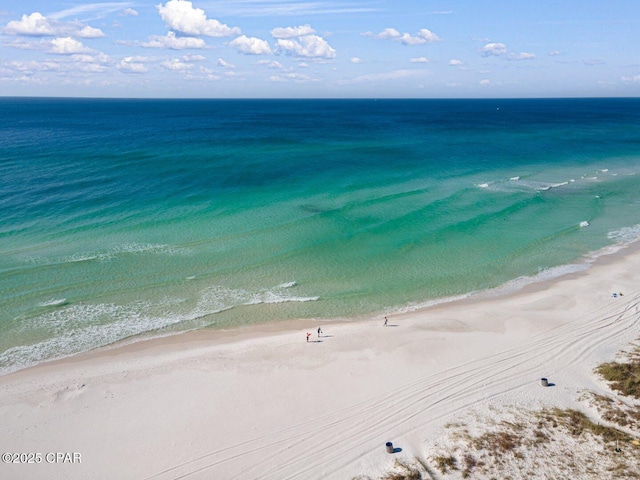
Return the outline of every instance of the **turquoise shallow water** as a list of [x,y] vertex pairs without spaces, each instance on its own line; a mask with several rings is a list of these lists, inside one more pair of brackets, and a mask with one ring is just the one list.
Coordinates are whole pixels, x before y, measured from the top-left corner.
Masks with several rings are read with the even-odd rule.
[[634,99],[485,100],[138,100],[0,99],[0,371],[7,372],[44,360],[84,351],[124,339],[203,327],[223,327],[296,318],[331,318],[379,313],[496,287],[522,277],[547,277],[571,270],[576,261],[607,246],[631,242],[640,236],[640,100]]

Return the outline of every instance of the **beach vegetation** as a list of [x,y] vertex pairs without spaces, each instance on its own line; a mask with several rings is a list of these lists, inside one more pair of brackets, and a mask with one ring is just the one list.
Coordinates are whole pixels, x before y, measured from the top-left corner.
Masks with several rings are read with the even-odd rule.
[[457,461],[455,457],[451,455],[440,455],[442,456],[437,456],[433,459],[436,467],[442,474],[446,474],[451,470],[457,470]]
[[611,389],[617,391],[623,395],[632,397],[636,399],[640,399],[640,359],[637,355],[633,355],[628,362],[611,362],[600,365],[596,370],[610,385]]

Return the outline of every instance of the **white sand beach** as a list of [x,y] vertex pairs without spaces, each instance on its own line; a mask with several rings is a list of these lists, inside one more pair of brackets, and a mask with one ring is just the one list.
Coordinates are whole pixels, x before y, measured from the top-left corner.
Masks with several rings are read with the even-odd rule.
[[[548,405],[585,409],[578,399],[581,390],[606,391],[606,385],[593,374],[593,369],[640,336],[640,248],[636,245],[600,259],[586,271],[529,286],[513,294],[472,298],[403,314],[389,315],[389,326],[383,326],[383,318],[318,323],[302,321],[223,332],[201,331],[101,350],[45,364],[0,377],[1,452],[42,454],[41,463],[0,465],[0,479],[81,479],[108,478],[131,479],[350,479],[363,474],[374,478],[389,469],[396,458],[424,458],[445,423],[461,418],[473,408],[498,415],[502,406],[527,408]],[[69,460],[47,453],[79,453],[80,463]],[[386,453],[385,442],[393,442],[396,454]],[[552,386],[542,388],[540,378],[547,378]],[[318,338],[318,325],[325,332]]]

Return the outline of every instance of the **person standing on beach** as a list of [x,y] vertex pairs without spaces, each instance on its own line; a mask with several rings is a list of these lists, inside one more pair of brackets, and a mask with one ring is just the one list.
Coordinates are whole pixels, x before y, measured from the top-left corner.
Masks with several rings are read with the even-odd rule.
[[388,322],[388,319],[385,315],[384,319],[385,318],[383,326],[387,326]]
[[306,341],[309,342],[309,338],[311,335],[311,333],[307,333],[306,336]]
[[318,338],[320,338],[320,336],[323,332],[322,333],[321,327],[318,327],[317,332]]

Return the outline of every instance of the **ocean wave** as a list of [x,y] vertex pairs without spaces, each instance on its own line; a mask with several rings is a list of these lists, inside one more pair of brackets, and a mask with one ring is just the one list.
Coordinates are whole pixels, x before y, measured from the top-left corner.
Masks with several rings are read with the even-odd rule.
[[505,181],[504,179],[477,184],[476,187],[493,191],[504,192],[512,192],[527,191],[542,192],[568,185],[571,181],[555,182],[550,182],[531,180],[524,180],[519,176],[514,176]]
[[590,225],[588,221],[583,221],[582,222],[581,221],[579,225],[581,228],[588,227]]
[[57,263],[69,263],[94,260],[105,261],[111,260],[121,255],[135,254],[170,255],[187,255],[191,253],[188,249],[165,244],[150,244],[131,243],[114,246],[105,250],[79,253],[59,258]]
[[542,191],[547,191],[553,188],[558,188],[563,186],[568,185],[569,182],[565,181],[566,182],[555,183],[544,185],[544,184],[541,186],[537,188],[537,190]]
[[[185,316],[149,316],[132,307],[109,304],[75,305],[35,319],[40,327],[52,331],[53,336],[34,344],[14,346],[0,354],[0,376],[49,360],[66,357],[97,348],[140,334],[161,329],[186,320]],[[110,323],[96,323],[106,318],[111,319]]]
[[59,299],[52,299],[48,301],[43,302],[38,305],[41,307],[60,306],[65,305],[68,303],[66,298],[63,298]]
[[24,321],[21,330],[36,332],[48,338],[33,344],[16,346],[0,353],[0,376],[48,360],[66,357],[98,348],[144,334],[159,335],[162,330],[183,323],[186,329],[205,327],[212,319],[206,317],[239,307],[266,304],[276,304],[292,302],[307,302],[319,300],[319,296],[299,296],[288,293],[297,285],[294,281],[282,283],[275,287],[254,291],[217,286],[206,288],[199,292],[198,303],[187,311],[181,311],[184,307],[184,299],[165,299],[159,302],[140,302],[131,305],[103,304],[82,304],[68,305],[66,299],[53,299],[40,305],[61,307]]
[[49,257],[38,257],[34,256],[24,257],[24,261],[31,264],[40,265],[72,263],[83,262],[95,260],[100,261],[110,261],[122,255],[138,255],[142,254],[157,255],[191,255],[192,251],[186,248],[164,244],[151,244],[129,243],[130,244],[117,245],[106,249],[86,252],[80,252],[68,255],[53,258]]
[[634,226],[628,227],[624,227],[618,230],[613,231],[608,233],[608,238],[614,242],[619,245],[627,245],[632,243],[640,239],[640,224]]

